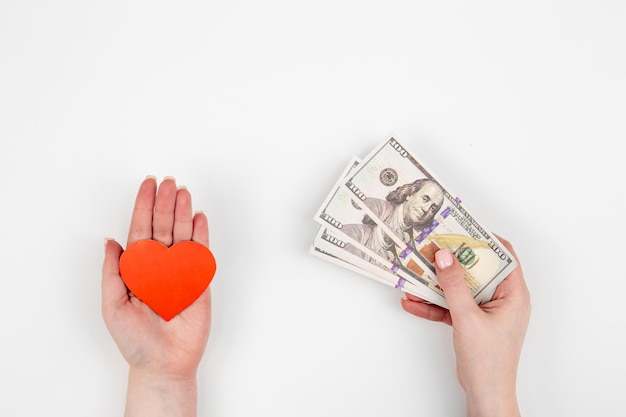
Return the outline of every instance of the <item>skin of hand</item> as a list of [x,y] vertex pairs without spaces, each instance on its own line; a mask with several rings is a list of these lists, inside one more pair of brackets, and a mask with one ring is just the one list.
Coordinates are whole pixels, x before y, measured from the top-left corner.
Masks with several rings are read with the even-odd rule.
[[[119,272],[119,260],[124,250],[114,239],[105,239],[105,255],[102,272],[102,312],[105,323],[120,352],[129,365],[129,376],[125,416],[152,416],[165,415],[196,416],[197,400],[196,372],[208,340],[211,318],[211,298],[209,288],[190,306],[169,321],[165,321],[131,293],[124,284]],[[149,176],[141,184],[137,194],[128,235],[127,246],[139,240],[152,239],[169,246],[180,241],[193,240],[208,247],[209,239],[207,217],[201,212],[192,213],[191,195],[185,187],[177,187],[175,180],[168,176],[158,186],[155,177]]]
[[[437,251],[435,258],[437,278],[445,294],[450,310],[427,303],[423,300],[408,294],[401,301],[402,306],[407,312],[426,319],[445,323],[452,326],[454,347],[457,361],[457,372],[459,383],[466,392],[468,416],[520,416],[517,402],[516,385],[518,364],[531,313],[530,295],[520,265],[497,287],[492,300],[479,306],[475,302],[465,282],[462,268],[456,258],[447,249]],[[503,243],[517,259],[516,255],[510,243],[501,238]]]

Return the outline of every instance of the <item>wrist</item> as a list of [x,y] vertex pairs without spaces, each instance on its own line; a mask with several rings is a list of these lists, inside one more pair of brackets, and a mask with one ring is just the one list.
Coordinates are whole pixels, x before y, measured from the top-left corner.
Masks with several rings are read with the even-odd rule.
[[197,413],[197,382],[195,372],[190,375],[173,375],[165,373],[150,372],[130,367],[129,372],[125,417],[139,416],[146,417],[169,416],[175,415],[189,417],[194,417]]
[[150,367],[136,366],[131,365],[129,368],[129,378],[134,378],[140,381],[150,382],[155,385],[171,385],[175,386],[188,384],[196,381],[196,377],[197,367],[183,372],[177,369],[173,371],[160,367],[157,369],[151,369]]
[[519,417],[520,415],[515,387],[511,389],[505,390],[500,390],[500,392],[492,392],[488,394],[483,394],[468,392],[466,394],[466,408],[468,417]]

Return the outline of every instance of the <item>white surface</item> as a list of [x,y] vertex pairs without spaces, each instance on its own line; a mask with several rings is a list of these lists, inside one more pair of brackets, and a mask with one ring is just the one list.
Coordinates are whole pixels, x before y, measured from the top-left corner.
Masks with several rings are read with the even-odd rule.
[[396,132],[489,228],[512,241],[522,259],[534,309],[520,367],[519,398],[525,416],[622,416],[626,316],[623,307],[626,284],[623,262],[625,200],[623,195],[626,94],[626,6],[620,1],[433,2],[429,1],[209,1],[199,2],[125,1],[3,1],[0,5],[0,217],[2,275],[0,383],[0,416],[70,415],[122,416],[127,369],[100,316],[100,273],[103,237],[114,237],[124,243],[136,188],[145,175],[174,176],[192,192],[195,208],[207,212],[219,272],[214,282],[214,321],[208,348],[199,372],[200,416],[462,416],[465,400],[456,380],[450,328],[405,314],[399,306],[400,293],[307,254],[316,227],[311,217],[352,155],[363,156],[390,132]]

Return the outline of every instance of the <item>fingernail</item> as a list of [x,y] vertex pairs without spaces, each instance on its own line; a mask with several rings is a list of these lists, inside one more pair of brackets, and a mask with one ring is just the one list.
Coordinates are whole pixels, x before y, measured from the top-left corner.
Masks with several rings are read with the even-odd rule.
[[179,185],[178,187],[177,185],[177,190],[187,190],[187,187],[183,185]]
[[108,241],[113,240],[110,238],[104,238],[104,249],[106,253],[106,250]]
[[453,264],[453,256],[451,252],[449,250],[445,249],[441,249],[435,253],[435,257],[436,263],[438,268],[443,270],[449,267]]
[[157,178],[155,177],[157,176],[152,175],[147,175],[145,178],[145,180],[155,180],[155,182]]
[[176,182],[176,179],[174,177],[170,176],[166,176],[164,177],[164,181],[166,180],[170,180]]

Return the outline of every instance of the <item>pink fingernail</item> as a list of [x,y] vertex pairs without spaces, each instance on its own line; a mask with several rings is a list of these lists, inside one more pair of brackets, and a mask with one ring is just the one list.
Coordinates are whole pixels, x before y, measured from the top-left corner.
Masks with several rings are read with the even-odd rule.
[[435,253],[435,258],[437,266],[440,269],[445,269],[449,267],[453,264],[453,256],[449,250],[445,249],[441,249]]

